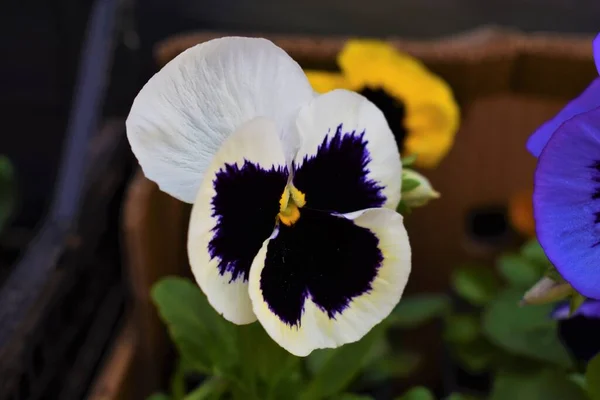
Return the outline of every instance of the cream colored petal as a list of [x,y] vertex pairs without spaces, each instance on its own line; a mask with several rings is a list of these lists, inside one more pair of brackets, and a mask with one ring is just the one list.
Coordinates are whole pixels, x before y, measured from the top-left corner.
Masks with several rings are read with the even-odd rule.
[[[300,110],[296,124],[302,143],[295,160],[297,173],[294,178],[294,183],[298,189],[306,194],[307,207],[344,213],[375,207],[397,208],[400,198],[402,164],[398,148],[391,130],[383,114],[375,105],[359,94],[345,90],[334,90],[316,98]],[[316,203],[315,197],[328,198]]]
[[288,178],[286,163],[275,125],[272,121],[262,118],[257,118],[245,124],[225,141],[208,168],[192,210],[188,234],[188,254],[191,267],[197,282],[212,306],[228,320],[237,324],[245,324],[255,321],[248,293],[248,280],[250,266],[263,241],[271,235],[275,226],[275,219],[279,209],[279,199],[285,188]]
[[[375,326],[388,316],[400,300],[408,279],[411,267],[411,252],[407,234],[400,215],[389,209],[369,209],[347,216],[319,215],[315,216],[305,211],[293,227],[282,226],[263,245],[251,266],[249,291],[255,314],[270,336],[280,345],[294,355],[305,356],[319,348],[333,348],[359,340]],[[369,259],[368,254],[381,254],[377,265],[359,263]],[[369,234],[376,240],[361,240],[355,243],[355,239],[367,239]],[[329,264],[320,265],[326,257]],[[350,292],[354,292],[354,296],[343,297]]]

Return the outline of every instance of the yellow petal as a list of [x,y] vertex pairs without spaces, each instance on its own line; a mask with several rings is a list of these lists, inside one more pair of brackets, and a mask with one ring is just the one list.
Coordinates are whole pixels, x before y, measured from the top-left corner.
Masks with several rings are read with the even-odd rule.
[[323,71],[307,70],[305,73],[311,85],[316,92],[321,93],[325,93],[337,89],[343,89],[354,90],[354,89],[342,74],[334,72]]
[[458,129],[460,117],[457,106],[453,107],[448,103],[444,104],[432,102],[428,104],[424,103],[414,107],[407,107],[407,114],[404,123],[409,133],[405,142],[405,149],[407,154],[418,154],[414,165],[424,168],[435,168],[439,163],[447,154],[453,145],[455,136]]
[[392,46],[385,42],[374,40],[364,39],[348,40],[338,57],[338,64],[346,77],[354,86],[380,86],[387,77],[382,75],[381,72],[400,72],[413,74],[422,72],[424,67],[417,59],[399,52]]

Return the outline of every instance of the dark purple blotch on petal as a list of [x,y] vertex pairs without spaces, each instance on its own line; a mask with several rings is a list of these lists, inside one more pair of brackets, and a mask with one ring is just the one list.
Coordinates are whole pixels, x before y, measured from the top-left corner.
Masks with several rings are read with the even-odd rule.
[[[591,196],[593,200],[600,200],[600,161],[597,161],[590,165],[590,169],[592,169],[593,173],[592,181],[594,182],[596,186]],[[596,224],[600,223],[600,212],[594,212],[594,223]],[[592,247],[596,247],[596,246],[600,245],[600,237],[599,240],[592,245]]]
[[344,311],[354,298],[369,292],[383,260],[383,256],[378,247],[379,240],[370,230],[355,225],[353,221],[346,218],[308,209],[302,209],[300,218],[297,223],[291,226],[280,225],[278,235],[269,242],[264,266],[260,280],[260,289],[269,308],[283,322],[290,326],[299,326],[306,300],[310,299],[332,319]]
[[239,279],[248,280],[251,263],[265,240],[271,235],[274,229],[279,208],[279,200],[286,186],[289,174],[286,167],[272,167],[267,169],[246,160],[242,166],[227,164],[217,173],[213,182],[216,194],[212,201],[212,216],[216,218],[218,222],[213,230],[214,235],[209,244],[209,252],[212,259],[219,258],[218,266],[220,274],[231,273],[231,282]]
[[[591,196],[592,200],[600,200],[600,161],[596,161],[588,167],[593,171],[592,180],[595,184],[595,188],[593,191]],[[596,224],[600,223],[600,212],[594,212],[594,223]],[[595,247],[600,245],[600,239],[591,246]]]
[[[596,182],[596,187],[592,195],[592,199],[596,200],[600,198],[600,160],[597,160],[592,163],[588,166],[592,171],[592,180],[595,184]],[[600,159],[600,153],[599,155],[599,159]]]
[[375,181],[368,178],[369,171],[368,167],[371,157],[368,151],[364,132],[343,132],[343,124],[340,124],[333,135],[327,134],[314,156],[305,156],[301,165],[295,165],[294,184],[299,190],[306,194],[306,208],[341,213],[347,213],[369,208],[380,207],[385,203],[386,199],[382,192],[383,188]]

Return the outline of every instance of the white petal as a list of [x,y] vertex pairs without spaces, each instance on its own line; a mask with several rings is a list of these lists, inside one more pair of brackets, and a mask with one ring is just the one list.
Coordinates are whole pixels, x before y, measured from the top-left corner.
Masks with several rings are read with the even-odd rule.
[[[302,142],[295,161],[301,170],[306,161],[316,163],[317,158],[321,159],[318,168],[305,168],[312,170],[302,184],[301,171],[293,182],[302,192],[306,193],[307,206],[343,213],[381,206],[395,210],[400,200],[402,167],[398,148],[392,132],[383,114],[375,105],[359,94],[344,90],[335,90],[315,98],[300,110],[296,123]],[[332,203],[329,207],[311,204],[311,196],[327,197],[326,201],[318,203]],[[378,193],[373,193],[373,189],[378,189]]]
[[[127,121],[127,134],[132,148],[146,176],[157,183],[162,190],[181,200],[189,203],[193,202],[205,172],[211,160],[225,139],[244,123],[258,116],[268,117],[274,120],[281,132],[292,132],[286,127],[292,122],[300,105],[310,100],[314,94],[300,66],[283,51],[266,39],[228,37],[214,40],[192,47],[180,54],[149,80],[135,99]],[[284,142],[288,153],[295,151],[293,137],[286,136]]]
[[263,241],[271,235],[275,226],[275,219],[279,209],[279,200],[288,180],[288,173],[284,155],[274,123],[264,118],[257,118],[245,124],[226,140],[208,168],[192,210],[188,235],[188,255],[194,276],[213,307],[232,323],[243,324],[255,321],[248,293],[248,278],[250,266]]
[[[256,316],[270,336],[280,345],[294,355],[305,356],[318,348],[332,348],[359,340],[376,325],[388,316],[399,301],[407,282],[411,267],[411,253],[407,234],[400,215],[391,210],[381,208],[365,210],[353,220],[344,216],[325,215],[332,220],[324,220],[322,215],[312,221],[305,221],[309,226],[301,226],[303,219],[314,219],[306,210],[302,211],[298,222],[291,227],[281,226],[264,244],[253,263],[250,272],[250,296]],[[345,303],[335,311],[322,305],[327,303],[332,305],[343,298],[341,288],[357,288],[356,283],[372,265],[352,265],[353,261],[378,248],[382,257],[369,284],[369,290],[345,299]],[[365,228],[376,237],[373,247],[352,243],[351,236],[336,237],[336,229],[346,231]],[[338,262],[329,257],[328,265],[310,265],[323,260],[327,251],[319,247],[324,241]],[[296,310],[298,318],[296,323],[284,322],[286,315],[292,315]],[[348,219],[350,223],[341,223],[337,219]],[[315,241],[310,248],[305,248],[311,240]],[[291,229],[301,229],[295,235]],[[298,240],[288,242],[296,235]],[[273,297],[273,290],[280,295]],[[303,296],[298,302],[299,292]],[[276,286],[279,280],[282,286]]]

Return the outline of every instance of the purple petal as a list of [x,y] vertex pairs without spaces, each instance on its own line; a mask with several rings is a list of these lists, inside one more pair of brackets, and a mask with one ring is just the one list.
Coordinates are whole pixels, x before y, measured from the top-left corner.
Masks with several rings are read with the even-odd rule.
[[594,300],[586,300],[572,316],[569,316],[570,305],[569,302],[563,302],[558,305],[554,310],[551,315],[552,319],[561,320],[567,319],[578,316],[582,316],[591,319],[600,319],[600,301]]
[[557,320],[562,320],[567,319],[569,318],[569,314],[570,306],[569,302],[560,302],[555,308],[552,312],[551,314],[551,318]]
[[540,155],[536,172],[533,202],[538,238],[547,256],[564,278],[579,292],[589,298],[600,299],[600,219],[600,106],[592,110],[572,118],[559,127]]
[[[527,145],[528,151],[535,156],[538,157],[554,133],[564,122],[577,115],[600,106],[600,78],[596,78],[580,95],[565,106],[556,116],[539,127],[529,138]],[[600,39],[596,38],[594,44],[596,53],[600,53]],[[596,61],[600,61],[600,54]]]
[[593,49],[594,57],[597,69],[599,74],[600,74],[600,34],[598,34],[594,40],[593,43]]

